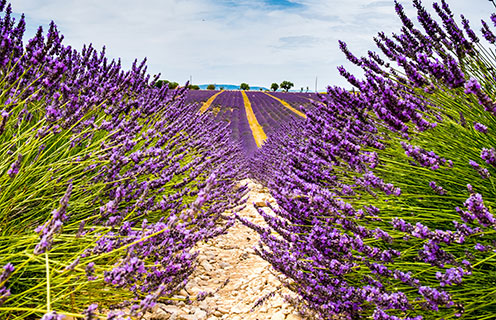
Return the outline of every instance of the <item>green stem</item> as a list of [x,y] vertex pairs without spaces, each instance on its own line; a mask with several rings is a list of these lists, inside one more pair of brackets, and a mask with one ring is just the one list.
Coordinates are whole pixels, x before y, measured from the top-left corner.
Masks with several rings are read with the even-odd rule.
[[51,310],[50,291],[50,277],[49,266],[48,251],[46,251],[45,254],[46,267],[47,281],[47,312],[49,313]]

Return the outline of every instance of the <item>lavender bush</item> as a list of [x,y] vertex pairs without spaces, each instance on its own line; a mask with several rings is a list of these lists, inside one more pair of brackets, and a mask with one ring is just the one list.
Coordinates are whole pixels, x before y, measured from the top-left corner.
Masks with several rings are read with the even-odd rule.
[[[405,14],[401,5],[396,3],[396,10],[403,24],[401,32],[390,37],[380,32],[375,40],[382,53],[390,62],[371,50],[366,57],[355,57],[342,41],[341,48],[351,62],[363,68],[365,77],[360,80],[341,67],[340,71],[357,90],[357,94],[331,86],[310,111],[302,133],[298,138],[291,132],[270,138],[254,160],[254,168],[267,158],[280,157],[285,165],[269,164],[268,175],[255,175],[270,187],[279,207],[269,210],[258,208],[270,226],[263,228],[241,219],[260,233],[262,240],[257,252],[288,277],[288,286],[298,294],[300,310],[320,319],[329,319],[338,314],[350,319],[364,318],[383,319],[489,319],[494,317],[496,307],[494,303],[495,221],[492,211],[494,194],[493,181],[495,157],[493,132],[494,126],[494,52],[484,47],[463,16],[459,25],[444,0],[433,7],[442,24],[437,23],[419,1],[413,0],[422,32]],[[496,39],[488,25],[483,23],[483,37],[493,45]]]
[[5,14],[0,20],[2,45],[0,55],[0,156],[1,160],[0,251],[0,318],[21,319],[28,318],[59,319],[64,315],[91,319],[97,315],[107,314],[109,319],[137,317],[149,311],[158,300],[165,301],[184,286],[195,265],[195,244],[220,234],[232,224],[232,219],[224,215],[240,204],[245,190],[235,186],[240,174],[240,148],[231,142],[227,125],[197,111],[197,106],[184,104],[185,89],[156,88],[154,80],[146,72],[145,62],[135,63],[129,71],[122,70],[120,61],[110,60],[90,46],[79,52],[61,43],[63,39],[53,22],[45,37],[42,29],[24,45],[23,36],[25,25],[23,17],[17,22],[12,18],[10,5],[1,0],[0,9]]

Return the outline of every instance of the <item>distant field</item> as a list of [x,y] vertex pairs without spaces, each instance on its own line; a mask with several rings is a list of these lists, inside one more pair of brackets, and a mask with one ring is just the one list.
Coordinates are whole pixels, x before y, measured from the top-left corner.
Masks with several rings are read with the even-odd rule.
[[[217,120],[226,121],[230,122],[231,134],[232,139],[240,142],[247,157],[251,156],[255,150],[263,144],[266,138],[276,131],[280,125],[294,118],[299,119],[303,119],[305,115],[302,110],[312,108],[312,100],[318,100],[316,93],[298,93],[247,91],[190,90],[187,95],[185,103],[199,103],[201,112],[211,112],[215,115]],[[246,98],[242,98],[245,92]]]

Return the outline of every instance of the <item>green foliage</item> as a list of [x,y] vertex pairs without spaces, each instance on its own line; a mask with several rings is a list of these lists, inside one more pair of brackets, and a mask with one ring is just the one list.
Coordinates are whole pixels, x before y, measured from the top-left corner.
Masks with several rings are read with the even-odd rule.
[[241,83],[240,88],[242,90],[250,90],[250,86],[246,83]]
[[[378,190],[355,189],[355,194],[347,200],[358,210],[372,205],[379,209],[379,219],[367,217],[366,229],[373,230],[379,227],[393,237],[391,242],[371,238],[367,244],[400,251],[401,255],[388,267],[411,273],[412,277],[420,280],[420,285],[437,288],[451,295],[456,304],[463,305],[463,313],[467,319],[490,319],[496,311],[496,301],[491,298],[495,292],[496,257],[494,250],[495,229],[492,225],[484,226],[476,219],[472,222],[464,222],[456,208],[468,211],[466,200],[479,193],[483,200],[483,205],[491,215],[495,214],[496,200],[496,166],[481,159],[482,150],[494,148],[496,144],[496,115],[486,111],[473,94],[464,92],[464,88],[451,88],[435,81],[428,90],[408,88],[415,91],[419,99],[433,106],[428,116],[437,124],[434,128],[411,134],[407,143],[445,159],[446,163],[435,169],[421,166],[411,157],[407,156],[401,142],[406,140],[401,135],[383,130],[385,149],[368,149],[378,154],[379,165],[371,170],[384,181],[402,189],[400,196],[388,195]],[[395,218],[411,224],[417,231],[426,226],[432,232],[458,233],[455,224],[467,223],[470,228],[481,228],[476,233],[464,235],[454,242],[438,244],[441,250],[453,258],[453,262],[437,266],[433,263],[419,261],[418,256],[430,240],[401,231],[391,225]],[[490,64],[491,69],[495,67],[488,59],[465,57],[464,62],[466,76],[477,79],[487,96],[494,101],[496,96],[493,92],[495,80],[480,66]],[[466,272],[460,285],[439,285],[439,278],[452,268],[461,268]],[[422,308],[422,299],[410,286],[398,281],[384,282],[386,291],[402,291],[419,299],[416,308]],[[456,307],[442,311],[445,319],[456,318],[460,309]],[[473,160],[489,173],[489,177],[484,177],[468,163]],[[440,313],[424,309],[421,314],[427,319],[437,319]],[[479,123],[487,127],[487,134],[474,129],[474,123]],[[359,275],[374,275],[366,266],[360,266]],[[342,180],[352,185],[354,181],[349,175],[343,175]],[[432,181],[445,191],[438,192],[430,185]],[[472,264],[468,269],[463,263],[467,260]]]
[[[87,114],[71,127],[55,129],[57,124],[48,122],[45,116],[46,103],[43,98],[34,100],[30,97],[12,104],[5,94],[0,96],[0,103],[10,110],[10,116],[0,137],[0,244],[0,267],[12,262],[16,269],[7,281],[11,294],[0,306],[0,319],[7,314],[8,319],[36,319],[48,309],[76,317],[89,305],[96,302],[103,308],[134,299],[129,289],[113,287],[104,281],[103,274],[113,269],[122,259],[129,245],[96,255],[82,255],[86,250],[94,248],[98,240],[113,232],[113,228],[100,224],[101,214],[98,206],[109,201],[108,194],[115,181],[95,182],[100,168],[112,165],[107,155],[110,149],[105,148],[113,138],[113,133],[97,129],[104,121],[111,122],[114,116],[105,113],[100,105],[96,105]],[[45,254],[34,254],[35,247],[40,241],[40,237],[33,229],[52,219],[52,212],[59,207],[59,202],[64,195],[70,183],[73,187],[67,210],[68,220],[64,225],[61,233],[54,236],[53,247]],[[129,152],[134,152],[148,143],[138,137],[154,129],[156,122],[163,119],[158,115],[142,120],[141,132],[137,132],[137,145]],[[178,192],[176,185],[189,177],[190,169],[174,177],[169,184],[161,189],[161,196]],[[191,149],[184,154],[184,159],[172,165],[185,165],[196,158],[198,152]],[[16,176],[9,176],[8,171],[19,155],[23,155],[19,171]],[[146,220],[156,221],[167,216],[167,212],[161,210],[156,212],[148,212]],[[86,268],[93,263],[95,273],[101,276],[93,280],[88,279]],[[75,134],[74,129],[79,123],[94,118],[94,126],[79,127]],[[55,128],[46,135],[37,136],[37,132],[43,128]],[[6,80],[0,80],[0,92],[6,92]],[[143,176],[129,183],[143,183],[149,177]],[[33,115],[29,120],[19,121],[25,112]],[[184,188],[194,188],[194,180],[184,184]],[[181,133],[169,138],[172,142],[180,140]],[[192,202],[194,197],[183,198],[185,204]],[[67,267],[76,260],[80,262],[72,269]],[[85,225],[85,234],[80,234],[81,222]],[[130,217],[125,219],[139,222],[142,218]],[[146,236],[132,245],[147,241]],[[131,114],[120,116],[131,118]],[[120,206],[130,204],[123,201]],[[182,148],[181,143],[177,143],[178,148]]]
[[177,88],[179,84],[176,82],[171,82],[167,80],[158,80],[155,84],[155,86],[160,88],[165,85],[169,85],[168,86],[169,89],[173,89]]
[[295,85],[292,82],[288,81],[284,81],[280,84],[280,88],[284,90],[286,92],[287,92]]
[[207,86],[207,90],[215,90],[216,86],[214,84],[210,84]]
[[271,90],[275,92],[276,91],[279,89],[279,85],[276,83],[272,83],[270,89],[271,87]]
[[188,88],[191,90],[198,90],[201,88],[197,85],[188,85]]

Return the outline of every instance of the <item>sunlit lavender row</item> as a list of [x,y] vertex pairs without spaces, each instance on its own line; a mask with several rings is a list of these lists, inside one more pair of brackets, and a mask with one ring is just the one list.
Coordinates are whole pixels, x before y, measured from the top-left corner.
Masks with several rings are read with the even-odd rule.
[[[353,89],[329,86],[326,93],[302,93],[243,91],[187,90],[187,85],[171,89],[146,73],[146,61],[134,63],[130,70],[123,69],[119,60],[109,60],[103,51],[86,45],[80,52],[65,43],[53,22],[45,33],[41,28],[32,39],[24,39],[25,19],[13,20],[11,6],[0,0],[0,104],[0,156],[1,160],[0,196],[0,319],[62,320],[65,316],[88,319],[140,319],[149,316],[156,304],[188,303],[208,298],[214,292],[203,292],[195,296],[178,296],[197,266],[197,245],[229,231],[236,220],[257,231],[261,239],[255,251],[279,273],[294,296],[287,298],[305,319],[492,319],[496,313],[496,232],[494,176],[496,172],[496,86],[495,15],[477,32],[464,17],[455,15],[444,0],[427,10],[419,0],[412,0],[417,20],[409,18],[400,2],[393,5],[403,27],[376,34],[377,50],[355,55],[343,41],[338,44],[349,62],[364,71],[356,77],[343,66],[337,68]],[[247,190],[240,182],[247,177],[267,187],[277,204],[255,207],[268,224],[261,226],[237,214],[244,204]]]

